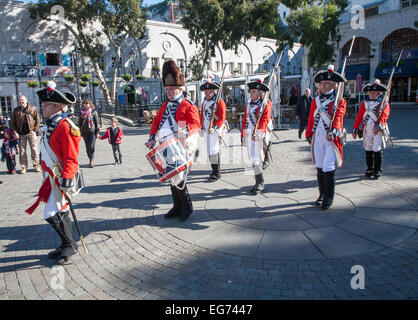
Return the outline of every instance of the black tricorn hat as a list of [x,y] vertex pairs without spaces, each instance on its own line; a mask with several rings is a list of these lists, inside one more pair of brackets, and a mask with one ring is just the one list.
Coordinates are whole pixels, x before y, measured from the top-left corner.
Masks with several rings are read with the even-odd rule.
[[57,89],[55,89],[56,85],[56,83],[52,81],[49,81],[44,89],[37,91],[37,93],[39,97],[40,103],[45,102],[50,102],[59,103],[67,105],[69,104],[73,104],[76,102],[76,98],[72,93],[68,92],[62,92]]
[[213,89],[215,90],[220,88],[220,84],[214,81],[208,80],[200,86],[200,91],[203,91],[209,89]]
[[269,91],[269,88],[263,83],[261,79],[256,79],[258,80],[254,80],[247,83],[248,89],[249,90],[253,89],[257,89],[265,92]]
[[342,75],[334,70],[334,65],[329,65],[327,69],[328,70],[322,70],[317,73],[314,77],[314,81],[318,84],[320,81],[324,81],[343,82],[347,82],[346,78]]
[[176,86],[180,87],[185,85],[185,82],[184,77],[179,68],[173,60],[169,60],[165,62],[164,62],[162,70],[162,81],[164,86]]
[[369,83],[364,86],[362,90],[364,92],[372,91],[376,91],[383,92],[388,91],[388,87],[386,85],[382,84],[381,83],[379,79],[376,79],[374,83]]

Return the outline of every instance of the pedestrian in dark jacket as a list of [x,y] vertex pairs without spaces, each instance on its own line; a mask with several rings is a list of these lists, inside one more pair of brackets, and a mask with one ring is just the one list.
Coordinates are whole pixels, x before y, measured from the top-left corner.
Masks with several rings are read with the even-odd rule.
[[78,126],[80,128],[83,139],[86,147],[86,151],[90,162],[90,167],[93,168],[94,166],[94,158],[96,138],[100,137],[99,132],[100,129],[99,126],[98,114],[95,108],[90,99],[85,99],[82,106],[79,119]]
[[[107,128],[106,133],[99,139],[103,140],[107,138],[109,143],[110,144],[111,144],[115,162],[115,166],[117,163],[122,164],[122,155],[120,149],[120,144],[122,143],[122,139],[124,135],[122,129],[123,128],[118,127],[118,119],[114,116],[111,121],[111,126]],[[118,152],[118,157],[117,155]]]
[[296,119],[299,120],[299,127],[298,136],[301,140],[301,136],[304,130],[306,129],[310,112],[311,102],[312,104],[312,98],[310,97],[311,91],[308,87],[304,93],[304,95],[299,98],[296,107]]
[[7,128],[4,133],[3,143],[1,149],[1,162],[6,161],[7,171],[8,174],[15,174],[16,166],[16,156],[18,153],[18,143],[19,139],[18,134],[11,129]]

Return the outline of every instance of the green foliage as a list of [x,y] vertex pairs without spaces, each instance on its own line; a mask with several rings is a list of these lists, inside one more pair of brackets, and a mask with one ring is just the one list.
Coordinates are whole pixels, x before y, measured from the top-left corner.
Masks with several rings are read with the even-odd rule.
[[139,82],[140,81],[147,80],[147,77],[142,75],[137,75],[136,78]]
[[348,0],[321,0],[317,1],[309,0],[282,0],[282,2],[292,10],[291,14],[285,19],[289,26],[287,30],[283,23],[276,24],[276,32],[280,41],[277,42],[281,48],[287,45],[292,46],[294,42],[298,42],[310,49],[308,59],[311,66],[320,66],[332,60],[334,52],[334,41],[337,34],[336,29],[339,23],[339,17],[348,4]]
[[70,75],[65,75],[64,73],[63,77],[67,82],[71,82],[74,81],[75,77],[76,76]]
[[121,77],[122,79],[128,82],[132,80],[132,75],[128,74],[122,74]]
[[98,87],[101,83],[101,81],[93,81],[90,83],[94,86],[92,87]]
[[81,80],[87,82],[91,80],[92,76],[91,74],[82,74],[80,77]]
[[39,81],[33,80],[29,80],[28,83],[28,87],[33,88],[35,88],[39,86]]
[[274,30],[274,26],[278,18],[278,6],[281,0],[266,0],[262,1],[256,0],[251,1],[245,0],[209,0],[205,1],[197,0],[180,0],[179,2],[182,15],[182,22],[185,28],[189,29],[189,37],[192,43],[200,44],[204,49],[203,61],[207,63],[209,56],[214,56],[216,46],[220,44],[225,50],[232,49],[237,50],[239,45],[254,36],[259,39],[264,34],[265,30]]
[[80,80],[79,83],[80,86],[83,87],[87,87],[88,83],[89,82]]
[[48,81],[42,81],[41,83],[43,87],[46,87],[48,83]]
[[188,68],[192,75],[187,80],[195,81],[199,81],[203,79],[204,73],[204,64],[202,63],[203,59],[204,52],[201,50],[202,51],[198,51],[195,55],[193,55],[189,62],[188,67]]

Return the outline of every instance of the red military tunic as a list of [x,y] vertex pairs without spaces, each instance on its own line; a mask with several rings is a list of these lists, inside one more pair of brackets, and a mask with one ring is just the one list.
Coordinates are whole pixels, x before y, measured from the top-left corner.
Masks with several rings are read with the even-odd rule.
[[[271,119],[272,102],[269,99],[261,117],[259,123],[257,130],[261,130],[264,133],[266,133],[268,126],[269,123]],[[244,113],[243,121],[241,131],[241,137],[243,137],[245,132],[247,119],[248,115],[247,116],[248,103],[245,108]],[[260,109],[261,108],[259,108],[256,113],[257,118],[259,113]]]
[[[225,103],[221,98],[218,102],[217,108],[215,113],[215,117],[213,123],[214,126],[218,126],[218,128],[221,128],[225,121],[226,117],[226,105]],[[200,115],[200,122],[203,127],[204,106],[204,102],[202,102],[201,110]]]
[[[363,101],[360,106],[353,128],[356,129],[360,129],[361,123],[362,123],[365,116],[366,110],[365,102]],[[377,121],[383,126],[387,125],[387,121],[389,117],[390,110],[390,106],[389,103],[387,103]],[[361,129],[364,130],[365,126]]]
[[[41,163],[44,180],[38,194],[38,198],[35,204],[25,211],[31,215],[40,202],[46,202],[50,212],[47,213],[47,207],[44,211],[44,218],[48,218],[67,207],[67,203],[63,194],[59,187],[61,184],[66,186],[70,184],[75,175],[78,170],[78,164],[79,144],[81,137],[79,129],[67,118],[62,118],[50,134],[49,143],[47,138],[48,132],[45,131],[41,141]],[[55,156],[57,163],[59,167],[55,166]],[[52,151],[48,152],[48,146]]]
[[[337,108],[332,126],[329,131],[336,129],[341,136],[343,132],[343,121],[346,110],[346,101],[342,98]],[[317,109],[317,105],[316,100],[318,99],[313,99],[311,106],[307,127],[305,135],[307,139],[308,138],[314,135],[313,129],[314,125],[315,112]],[[343,144],[341,137],[337,136],[333,141],[339,152],[341,161],[338,161],[338,166],[340,167],[342,166],[343,154],[342,150]],[[333,106],[334,102],[331,102],[328,109],[328,114],[332,120],[332,114]]]
[[[187,129],[190,135],[197,132],[201,126],[199,114],[197,107],[190,102],[186,99],[183,99],[179,105],[178,104],[177,110],[175,115],[175,119],[179,126],[184,123],[188,126]],[[168,104],[166,101],[161,107],[152,123],[150,131],[150,135],[156,135],[160,127],[161,122],[165,111]]]

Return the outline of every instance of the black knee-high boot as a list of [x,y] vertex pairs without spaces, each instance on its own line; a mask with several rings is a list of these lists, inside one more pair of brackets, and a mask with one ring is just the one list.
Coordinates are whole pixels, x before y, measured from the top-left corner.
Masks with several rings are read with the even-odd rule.
[[217,154],[210,156],[210,157],[212,172],[209,177],[209,181],[212,182],[216,181],[221,178],[220,171],[220,155],[218,152]]
[[179,220],[182,221],[186,220],[192,213],[193,211],[193,206],[191,198],[187,188],[187,186],[185,186],[183,190],[178,190],[179,196],[181,203],[182,208],[179,216]]
[[272,143],[271,140],[266,148],[265,153],[265,157],[263,162],[263,166],[262,167],[264,171],[268,166],[269,166],[271,161],[270,156],[270,152]]
[[323,202],[325,185],[324,174],[324,173],[321,168],[317,168],[317,179],[319,191],[320,194],[317,200],[314,202],[315,206],[321,206],[322,202]]
[[58,213],[50,218],[46,219],[47,222],[50,223],[60,237],[62,243],[60,247],[53,251],[47,255],[52,259],[57,259],[57,264],[63,264],[68,261],[70,257],[76,253],[78,248],[77,244],[74,241],[72,235],[72,224],[71,220],[69,216],[69,211],[62,213]]
[[382,151],[378,151],[380,152],[375,152],[373,153],[374,163],[373,177],[376,179],[377,179],[380,177],[382,173],[382,169],[383,155]]
[[324,187],[325,185],[324,192],[324,196],[323,201],[321,207],[322,210],[326,210],[332,205],[334,197],[335,191],[335,169],[334,171],[328,172],[324,172]]
[[253,188],[250,189],[250,192],[255,195],[256,195],[260,193],[264,190],[264,183],[263,174],[261,173],[256,175],[255,176],[255,182],[256,182]]
[[179,216],[181,212],[181,209],[182,205],[179,197],[178,188],[172,185],[170,185],[170,187],[172,195],[173,203],[173,207],[164,217],[167,219],[173,218]]
[[367,169],[365,173],[365,177],[370,177],[373,175],[374,167],[374,163],[373,156],[374,152],[372,151],[366,151],[366,161]]

